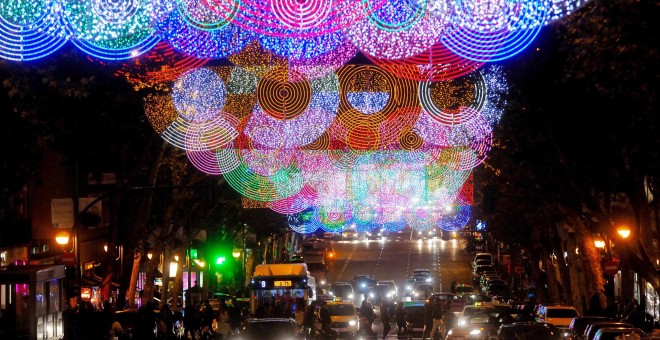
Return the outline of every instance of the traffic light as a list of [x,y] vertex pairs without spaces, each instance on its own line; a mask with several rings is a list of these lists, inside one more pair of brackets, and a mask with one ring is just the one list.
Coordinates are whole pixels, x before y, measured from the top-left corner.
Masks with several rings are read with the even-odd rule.
[[225,263],[226,259],[226,257],[224,256],[221,256],[217,257],[215,262],[217,266],[218,265],[223,265]]

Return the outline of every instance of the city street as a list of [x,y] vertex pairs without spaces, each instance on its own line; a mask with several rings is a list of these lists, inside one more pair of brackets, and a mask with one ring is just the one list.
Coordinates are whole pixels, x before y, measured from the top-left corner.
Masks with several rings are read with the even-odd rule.
[[[398,240],[338,241],[332,242],[337,258],[330,267],[328,277],[330,282],[343,281],[349,281],[356,275],[373,275],[376,280],[394,280],[398,286],[400,294],[403,290],[403,282],[409,277],[413,270],[421,268],[430,269],[434,274],[435,290],[442,292],[449,292],[452,280],[461,283],[471,283],[471,271],[470,262],[474,255],[464,252],[464,239],[445,241],[439,239],[422,241],[414,240],[396,241]],[[376,305],[376,313],[378,317],[374,323],[373,330],[382,338],[382,324],[378,307]],[[396,337],[396,328],[393,321],[388,337],[392,338]],[[360,301],[356,297],[355,305],[359,307]]]

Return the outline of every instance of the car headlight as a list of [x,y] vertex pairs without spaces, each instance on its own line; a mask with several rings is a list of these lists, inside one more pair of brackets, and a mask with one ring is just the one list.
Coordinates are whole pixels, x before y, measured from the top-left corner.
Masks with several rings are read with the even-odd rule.
[[481,330],[479,329],[473,329],[475,330],[471,330],[469,334],[472,335],[477,335],[481,333]]
[[356,325],[356,321],[354,320],[350,320],[348,324],[351,326],[355,326]]
[[432,280],[432,278],[426,278],[426,282],[431,282]]
[[354,294],[348,294],[348,298],[351,299],[355,298],[354,297]]
[[369,293],[369,295],[372,299],[374,297],[374,293]]
[[365,282],[364,284],[363,282],[361,285],[360,283],[360,287],[365,288],[366,286]]
[[429,235],[433,235],[433,231],[429,231],[428,233]]
[[386,296],[388,297],[392,297],[392,292],[389,292],[389,294],[388,292]]
[[404,288],[406,288],[406,290],[410,290],[411,288],[412,287],[408,285]]
[[460,326],[465,326],[466,324],[466,320],[464,319],[459,319],[457,323]]
[[418,235],[422,235],[422,232],[420,231],[419,230]]
[[415,297],[416,296],[419,296],[419,293],[418,292],[414,292]]

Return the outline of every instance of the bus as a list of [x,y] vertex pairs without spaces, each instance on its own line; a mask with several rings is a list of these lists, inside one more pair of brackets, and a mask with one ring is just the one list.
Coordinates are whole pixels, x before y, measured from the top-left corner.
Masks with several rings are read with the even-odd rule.
[[260,304],[269,304],[278,300],[285,303],[289,300],[295,300],[302,298],[307,306],[316,298],[316,288],[315,279],[310,274],[305,263],[287,263],[283,264],[265,264],[257,265],[250,283],[251,292],[250,305],[251,312],[253,315]]

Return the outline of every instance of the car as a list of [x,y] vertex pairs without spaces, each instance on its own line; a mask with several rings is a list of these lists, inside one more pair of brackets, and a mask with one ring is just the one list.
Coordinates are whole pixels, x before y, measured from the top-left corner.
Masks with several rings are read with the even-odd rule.
[[495,271],[495,267],[492,265],[478,265],[474,267],[473,274],[472,274],[474,282],[479,282],[481,274],[486,271]]
[[525,322],[517,322],[500,325],[497,334],[498,340],[518,340],[522,339],[545,340],[561,340],[562,336],[560,331],[554,325],[547,323],[527,321]]
[[476,253],[474,257],[473,261],[475,264],[477,260],[486,259],[491,261],[492,262],[493,262],[493,258],[491,254],[490,253],[480,252],[481,253]]
[[385,229],[381,229],[379,230],[374,230],[365,232],[366,238],[370,240],[379,240],[383,238],[385,233]]
[[427,298],[435,292],[434,286],[430,283],[426,282],[415,282],[412,287],[411,289],[411,293],[410,294],[413,299],[425,299]]
[[493,260],[485,259],[479,259],[475,261],[474,264],[475,267],[479,265],[493,265],[495,264],[491,261]]
[[596,322],[591,322],[585,329],[582,339],[587,340],[593,340],[594,337],[597,331],[602,328],[615,327],[635,328],[632,324],[628,323],[621,322],[615,321],[600,321]]
[[468,284],[460,283],[456,285],[455,290],[455,294],[459,296],[466,295],[474,294],[475,290],[473,286]]
[[418,338],[422,336],[424,328],[424,312],[425,306],[424,302],[416,301],[414,302],[404,302],[403,305],[404,315],[404,319],[406,324],[404,333],[402,334],[402,338],[412,339],[413,338]]
[[379,304],[383,299],[392,300],[396,299],[398,292],[396,284],[393,280],[387,280],[383,281],[378,281],[375,287],[369,292],[369,297],[373,299],[375,303]]
[[565,337],[569,337],[573,339],[578,339],[582,337],[586,328],[589,324],[593,322],[606,321],[615,321],[602,316],[580,316],[573,318],[569,326],[567,334],[565,334]]
[[457,325],[460,326],[464,325],[471,316],[481,312],[495,311],[492,306],[482,305],[465,305],[463,310],[458,316]]
[[500,326],[498,317],[498,313],[493,310],[485,310],[463,318],[464,322],[449,330],[446,335],[445,340],[481,339],[486,340],[493,338],[497,338],[497,333]]
[[[114,334],[119,337],[127,339],[136,337],[136,326],[141,318],[138,309],[133,308],[122,310],[115,312],[115,321],[119,323],[121,330],[121,334]],[[177,314],[173,314],[173,331],[177,334],[183,334],[183,322],[181,315]],[[153,310],[153,325],[149,325],[149,329],[153,329],[154,334],[160,334],[157,320],[161,320],[161,312],[158,310]]]
[[641,339],[648,338],[644,331],[638,328],[616,327],[608,327],[606,328],[602,328],[597,331],[593,339],[594,340],[608,340],[637,339]]
[[352,285],[348,282],[335,282],[330,286],[329,290],[329,294],[342,299],[344,301],[354,301],[355,297],[355,293]]
[[454,230],[454,231],[441,230],[441,236],[442,240],[447,241],[457,239],[460,237],[459,232]]
[[428,303],[433,303],[438,299],[444,303],[448,305],[453,313],[458,313],[462,312],[465,305],[465,301],[461,296],[457,296],[452,293],[446,293],[440,292],[442,293],[435,293],[430,295],[427,299]]
[[543,322],[551,323],[558,327],[561,331],[567,333],[569,328],[570,324],[575,317],[579,316],[577,309],[572,306],[566,305],[544,305],[539,308],[538,313],[538,321]]
[[341,236],[342,240],[358,240],[359,236],[359,233],[354,229],[350,229],[342,232]]
[[354,337],[358,330],[358,323],[357,312],[352,302],[344,301],[332,301],[326,303],[331,317],[331,328],[336,331],[339,337],[347,337],[351,338]]
[[377,281],[373,275],[355,275],[352,280],[351,283],[358,293],[367,295],[371,289],[376,285]]
[[260,318],[258,319],[249,319],[244,326],[233,339],[237,339],[250,340],[254,339],[263,340],[281,340],[298,339],[298,327],[294,319],[286,318]]
[[506,283],[500,282],[496,282],[489,284],[483,292],[486,295],[493,296],[498,295],[503,296],[508,295],[510,291],[508,286]]

